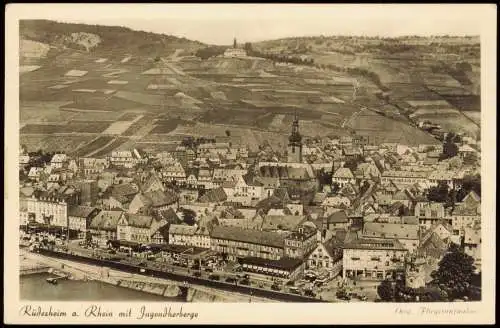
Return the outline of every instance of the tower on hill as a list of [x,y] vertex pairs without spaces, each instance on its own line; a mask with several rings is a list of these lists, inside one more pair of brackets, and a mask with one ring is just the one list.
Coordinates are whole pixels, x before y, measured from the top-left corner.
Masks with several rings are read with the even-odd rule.
[[237,47],[237,42],[236,38],[234,38],[233,47],[234,48],[236,49]]
[[302,163],[302,137],[299,132],[299,122],[298,118],[297,113],[295,113],[294,120],[292,124],[292,129],[291,134],[289,138],[288,150],[287,154],[289,163]]

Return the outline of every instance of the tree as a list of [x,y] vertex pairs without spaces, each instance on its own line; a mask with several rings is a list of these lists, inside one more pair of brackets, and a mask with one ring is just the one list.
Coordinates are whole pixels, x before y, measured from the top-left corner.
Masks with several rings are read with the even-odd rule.
[[463,198],[472,191],[476,192],[480,197],[481,195],[481,176],[478,174],[470,176],[471,175],[465,176],[463,178],[461,187],[458,191],[456,197],[457,201],[461,202]]
[[445,159],[455,157],[458,153],[458,146],[455,144],[461,142],[461,137],[452,132],[451,132],[446,135],[443,145],[443,152],[441,156],[441,159]]
[[474,271],[474,259],[470,256],[466,254],[456,245],[452,243],[448,251],[441,260],[438,265],[438,269],[431,274],[433,284],[440,286],[446,291],[450,300],[463,297],[469,295],[471,286],[471,283]]
[[448,186],[446,182],[444,181],[440,181],[437,187],[432,187],[429,189],[427,197],[429,201],[436,202],[445,203],[448,199],[449,195]]
[[196,223],[195,216],[196,218],[196,213],[193,211],[189,209],[183,209],[185,208],[181,209],[181,210],[183,214],[183,222],[189,225],[193,225]]
[[394,298],[395,290],[391,281],[387,280],[383,280],[380,285],[377,286],[377,293],[379,297],[382,301],[389,302],[395,301],[394,300]]
[[225,130],[225,133],[228,138],[229,136],[230,138],[231,134],[230,130]]

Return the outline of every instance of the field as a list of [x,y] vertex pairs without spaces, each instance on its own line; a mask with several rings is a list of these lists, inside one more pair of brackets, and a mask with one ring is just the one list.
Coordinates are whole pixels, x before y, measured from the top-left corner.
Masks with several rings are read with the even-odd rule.
[[[77,133],[89,143],[73,150],[80,154],[103,154],[109,150],[155,142],[147,147],[160,147],[167,137],[225,135],[227,130],[247,141],[253,150],[258,149],[259,143],[269,142],[275,147],[284,147],[294,113],[299,116],[301,133],[306,136],[359,134],[366,135],[377,141],[400,141],[412,144],[437,142],[431,135],[414,127],[405,117],[412,114],[415,120],[428,119],[444,128],[477,133],[480,118],[479,71],[476,55],[469,55],[479,49],[479,42],[465,40],[466,48],[448,47],[445,42],[435,45],[410,39],[408,45],[394,47],[391,42],[367,38],[304,38],[276,40],[254,43],[254,48],[263,51],[276,51],[282,55],[299,55],[314,59],[314,65],[310,66],[276,62],[261,58],[233,59],[214,57],[203,60],[190,54],[204,45],[187,40],[171,39],[153,45],[149,39],[158,35],[138,36],[132,31],[121,31],[126,48],[121,44],[108,45],[109,39],[101,37],[104,43],[89,52],[77,50],[70,45],[48,45],[49,35],[31,27],[29,35],[38,37],[37,42],[23,42],[21,49],[24,68],[20,80],[20,107],[21,135],[33,132],[47,137],[57,133]],[[115,138],[104,136],[91,142],[87,133],[114,134]],[[460,63],[450,58],[459,58],[472,66],[470,70],[460,69]],[[38,69],[29,72],[29,65]],[[362,107],[368,109],[359,114]]]
[[124,137],[120,137],[118,138],[117,138],[111,143],[103,148],[101,148],[98,152],[93,154],[93,156],[98,157],[105,156],[109,154],[114,150],[129,140],[129,139]]
[[78,157],[82,157],[92,153],[98,150],[106,145],[114,139],[113,137],[107,136],[100,136],[98,137],[82,147],[75,149],[72,153],[71,151],[71,156]]
[[25,145],[29,151],[35,151],[39,150],[48,151],[53,151],[72,152],[79,147],[85,144],[95,138],[94,136],[66,136],[63,138],[56,136],[44,136],[46,137],[21,135],[20,138],[20,145]]

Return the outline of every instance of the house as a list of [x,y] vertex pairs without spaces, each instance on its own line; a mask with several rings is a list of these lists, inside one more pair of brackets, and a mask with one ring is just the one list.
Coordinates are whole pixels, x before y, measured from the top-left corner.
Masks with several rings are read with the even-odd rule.
[[220,226],[215,226],[212,231],[211,236],[211,250],[225,255],[231,260],[244,257],[256,257],[271,260],[277,260],[284,256],[284,243],[285,237],[281,234],[273,232],[263,231],[259,231],[234,227]]
[[125,213],[120,219],[117,225],[117,234],[118,240],[123,240],[136,243],[143,244],[151,243],[153,234],[165,225],[167,225],[166,220],[155,220],[152,216],[146,215],[142,215],[129,213]]
[[419,230],[419,226],[416,224],[388,223],[370,222],[366,222],[363,226],[362,234],[363,238],[389,240],[398,240],[411,254],[418,248],[420,240]]
[[420,226],[426,229],[428,229],[434,224],[444,219],[445,215],[444,205],[442,203],[432,202],[417,202],[414,209],[415,215],[419,220]]
[[348,217],[345,211],[343,210],[339,210],[329,215],[326,219],[327,226],[326,229],[331,231],[340,230],[338,229],[347,230],[349,226],[350,226]]
[[480,208],[481,203],[481,199],[479,195],[474,191],[470,191],[462,200],[461,203],[463,203],[466,207],[471,209],[474,208]]
[[37,195],[33,194],[31,198],[26,198],[26,207],[27,217],[32,217],[35,222],[46,224],[50,226],[67,227],[68,223],[67,221],[68,217],[68,207],[69,205],[67,199],[59,193],[51,194],[44,192]]
[[130,203],[128,210],[129,213],[137,214],[138,213],[151,213],[158,212],[163,210],[167,210],[172,207],[176,207],[178,198],[175,192],[168,190],[163,191],[157,190],[158,191],[147,192],[143,193],[143,192],[136,194]]
[[300,278],[303,274],[305,266],[304,262],[299,259],[285,257],[278,259],[265,259],[258,257],[245,257],[240,259],[240,263],[244,272],[252,272],[254,277],[256,274],[260,279],[264,279],[268,280],[273,279],[284,279],[288,281],[294,281]]
[[449,222],[450,220],[455,234],[458,232],[459,236],[464,236],[465,228],[468,227],[472,227],[481,222],[480,207],[474,208],[468,208],[464,203],[458,203],[454,208],[450,214],[446,218]]
[[71,205],[68,209],[68,219],[69,227],[70,231],[76,232],[78,238],[81,239],[85,238],[91,222],[94,216],[98,214],[100,210],[94,207],[87,206]]
[[354,175],[357,179],[366,180],[370,180],[377,179],[381,176],[381,172],[380,171],[374,163],[360,163],[357,167],[357,168]]
[[461,146],[460,146],[458,150],[458,153],[460,157],[464,158],[468,156],[468,155],[472,155],[476,153],[477,153],[477,151],[469,145],[465,144]]
[[160,191],[165,191],[165,186],[164,188],[163,184],[156,174],[152,174],[148,177],[140,184],[140,190],[145,193],[149,192]]
[[224,190],[224,188],[220,187],[206,191],[204,195],[200,197],[199,201],[203,203],[222,203],[226,201],[227,200],[227,196]]
[[227,200],[231,202],[238,202],[246,206],[250,206],[259,201],[263,199],[264,192],[263,186],[255,182],[253,184],[248,177],[239,176],[235,181],[225,182],[222,186],[226,195],[227,195]]
[[40,179],[41,175],[44,170],[42,167],[31,167],[29,172],[28,173],[28,177],[30,180],[38,182]]
[[342,168],[337,169],[333,175],[332,178],[332,184],[336,183],[341,187],[342,187],[347,184],[354,184],[355,180],[354,176],[352,172],[349,168],[345,167],[340,167]]
[[304,224],[300,224],[295,230],[290,233],[286,235],[285,239],[284,254],[285,257],[293,258],[306,259],[309,254],[313,251],[316,246],[317,242],[316,237],[317,230],[314,225]]
[[428,177],[428,181],[430,186],[438,186],[439,182],[444,182],[448,185],[449,189],[454,187],[454,181],[457,175],[457,173],[453,171],[447,170],[435,170],[430,173]]
[[343,271],[343,277],[350,278],[355,278],[381,280],[392,277],[400,272],[404,272],[404,261],[408,251],[397,239],[373,239],[359,238],[344,244],[343,251],[343,263],[342,267]]
[[117,240],[117,231],[118,223],[123,215],[124,215],[124,211],[109,211],[105,210],[100,212],[94,217],[92,219],[89,226],[89,231],[93,241],[100,245],[106,245],[109,240]]
[[299,225],[305,221],[305,217],[300,215],[297,216],[293,215],[266,215],[263,220],[262,229],[264,231],[273,231],[277,232],[282,231],[293,231],[297,229]]
[[51,167],[56,169],[58,168],[62,168],[67,161],[68,159],[66,154],[62,154],[60,153],[58,154],[54,154],[52,158],[50,163]]
[[132,200],[139,191],[139,189],[137,185],[133,183],[125,183],[113,185],[106,191],[108,198],[105,204],[106,204],[108,209],[113,209],[118,208],[123,210],[127,209]]
[[307,259],[307,268],[311,270],[317,271],[326,270],[331,278],[335,277],[342,272],[343,244],[343,238],[345,235],[338,239],[334,236],[328,240],[317,244],[315,249],[310,253]]
[[342,196],[329,196],[331,197],[326,197],[321,204],[321,205],[325,210],[329,207],[334,208],[349,208],[351,205],[351,201],[348,197]]
[[481,272],[481,230],[480,226],[476,225],[475,227],[466,227],[464,232],[464,236],[463,243],[465,253],[473,258],[474,258],[476,269]]
[[169,230],[169,244],[175,245],[179,245],[194,246],[195,242],[195,233],[198,227],[184,224],[171,224]]
[[410,185],[417,183],[427,183],[430,172],[426,171],[406,171],[398,170],[390,169],[392,170],[387,170],[383,172],[381,178],[381,182],[384,183],[394,182],[394,183]]

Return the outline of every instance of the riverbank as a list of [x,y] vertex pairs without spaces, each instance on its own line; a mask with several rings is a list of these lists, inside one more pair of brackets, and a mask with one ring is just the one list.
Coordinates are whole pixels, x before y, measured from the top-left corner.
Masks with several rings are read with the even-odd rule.
[[[109,284],[139,291],[150,294],[163,296],[167,298],[178,297],[182,294],[182,289],[183,285],[175,281],[119,271],[104,267],[87,264],[77,263],[67,260],[54,258],[39,254],[21,250],[21,267],[29,265],[32,266],[36,263],[39,267],[46,267],[67,274],[71,280],[97,280]],[[216,290],[208,287],[193,285],[187,286],[187,292],[184,296],[186,302],[250,302],[250,298],[252,302],[273,302],[273,300],[260,297],[251,297],[242,294]]]

